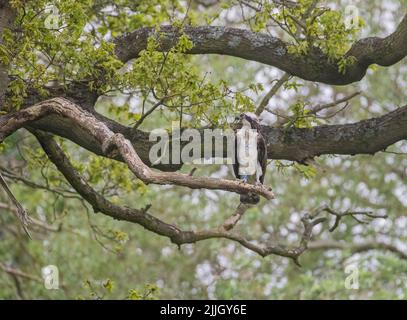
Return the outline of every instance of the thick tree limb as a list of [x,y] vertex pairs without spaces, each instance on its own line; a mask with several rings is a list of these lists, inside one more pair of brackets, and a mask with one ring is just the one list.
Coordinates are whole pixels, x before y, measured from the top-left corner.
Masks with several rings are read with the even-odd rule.
[[284,159],[302,162],[307,159],[326,154],[340,154],[345,155],[368,154],[373,154],[384,149],[398,141],[407,139],[407,105],[380,117],[365,120],[351,124],[339,125],[330,125],[318,126],[308,129],[293,128],[287,129],[267,127],[263,127],[263,131],[266,137],[269,152],[268,157],[274,159]]
[[[286,129],[263,126],[262,130],[268,145],[268,159],[281,159],[302,162],[307,159],[326,154],[341,154],[345,155],[368,154],[374,154],[401,140],[407,139],[407,105],[380,117],[365,120],[351,124],[318,126],[311,128],[294,128]],[[45,108],[38,108],[36,112],[28,108],[17,113],[0,116],[0,141],[18,129],[28,124],[33,127],[55,134],[68,139],[96,154],[106,156],[103,151],[101,143],[84,127],[78,124],[74,118],[64,116],[58,112],[52,112]],[[149,141],[149,134],[143,131],[130,128],[97,114],[91,113],[96,119],[114,133],[120,133],[131,142],[140,158],[145,164],[150,165],[149,156],[149,151],[154,142]],[[157,169],[168,171],[178,170],[181,166],[177,164],[157,165]],[[121,160],[117,155],[114,159]],[[80,112],[75,114],[80,117]]]
[[[246,30],[233,28],[210,26],[193,27],[189,26],[184,27],[183,31],[195,45],[188,53],[193,54],[219,54],[233,56],[259,62],[276,67],[290,74],[306,80],[336,85],[344,85],[361,80],[365,75],[370,64],[377,64],[383,66],[389,66],[395,64],[407,55],[407,14],[394,33],[384,38],[372,37],[359,40],[352,47],[346,55],[355,57],[356,61],[353,65],[348,67],[345,74],[339,72],[337,61],[329,61],[328,57],[318,49],[313,47],[307,55],[298,56],[287,51],[288,44],[277,38],[266,34],[256,33]],[[116,39],[116,53],[120,60],[127,61],[137,57],[142,50],[146,48],[148,37],[154,33],[154,28],[142,28]],[[180,34],[178,30],[171,26],[161,26],[160,35],[161,50],[166,51],[175,45]]]
[[[326,154],[354,155],[359,154],[374,154],[401,140],[407,139],[407,105],[382,116],[350,124],[317,126],[312,128],[275,128],[263,125],[262,130],[266,139],[269,159],[281,159],[302,162],[307,159]],[[64,117],[57,113],[47,113],[41,119],[29,124],[34,127],[66,138],[94,153],[100,155],[104,155],[101,144],[90,134],[70,118]],[[143,162],[150,166],[149,151],[154,142],[149,141],[149,133],[127,127],[93,112],[94,116],[114,133],[120,133],[132,143],[137,153]],[[19,119],[13,119],[15,115],[0,116],[0,140],[4,139],[7,135],[5,123],[12,120],[14,124],[18,124]],[[177,164],[160,165],[154,167],[167,172],[177,170],[182,166]],[[121,160],[119,156],[115,158]]]
[[84,132],[100,145],[105,155],[109,155],[108,148],[113,144],[118,148],[120,157],[127,163],[131,171],[140,179],[146,183],[153,183],[163,185],[176,185],[188,187],[194,189],[199,189],[203,188],[208,189],[229,191],[239,193],[253,193],[258,194],[268,199],[273,199],[273,194],[271,189],[261,185],[252,185],[236,180],[215,179],[206,177],[194,177],[187,174],[177,173],[167,173],[154,171],[144,164],[130,142],[120,133],[115,133],[108,128],[104,122],[98,120],[90,113],[77,106],[68,100],[61,98],[55,98],[35,105],[31,107],[15,113],[0,117],[0,141],[20,128],[29,124],[50,114],[57,115],[61,118],[67,118],[82,132]]
[[[0,46],[2,42],[3,31],[10,28],[14,22],[16,14],[8,2],[10,1],[0,0]],[[8,66],[0,63],[0,111],[3,109],[3,105],[5,101],[5,96],[9,82],[8,71]]]

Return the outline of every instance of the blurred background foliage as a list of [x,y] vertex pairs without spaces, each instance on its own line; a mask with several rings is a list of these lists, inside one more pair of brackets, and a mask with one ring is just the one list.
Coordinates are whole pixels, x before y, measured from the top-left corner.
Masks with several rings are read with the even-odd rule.
[[[0,299],[57,299],[200,299],[403,299],[407,298],[407,258],[387,250],[352,251],[352,244],[375,242],[392,244],[407,255],[407,143],[402,141],[373,156],[320,156],[312,166],[300,166],[287,161],[270,161],[266,181],[273,188],[277,198],[250,209],[236,227],[238,231],[260,241],[272,240],[293,245],[298,241],[301,230],[300,215],[325,204],[336,210],[368,210],[389,216],[363,225],[352,219],[343,219],[340,226],[331,234],[328,230],[332,220],[315,229],[313,240],[335,240],[347,245],[349,249],[309,250],[300,257],[301,269],[288,259],[275,256],[263,258],[231,241],[214,239],[178,248],[168,240],[130,223],[115,221],[92,210],[72,189],[48,161],[34,138],[27,131],[18,131],[1,146],[0,167],[16,196],[36,220],[31,241],[25,236],[11,212],[12,207],[4,193],[0,193]],[[68,12],[81,23],[61,37],[82,49],[78,50],[60,48],[64,40],[49,39],[56,51],[61,50],[60,63],[71,61],[80,68],[51,69],[40,75],[38,70],[23,66],[24,59],[40,64],[40,59],[27,47],[13,48],[21,53],[18,71],[25,80],[16,94],[26,86],[41,87],[53,77],[82,79],[97,75],[95,69],[101,68],[106,76],[104,85],[94,84],[103,96],[98,101],[96,110],[126,124],[134,124],[141,116],[142,108],[149,108],[157,101],[150,89],[155,88],[158,96],[183,93],[168,101],[168,106],[158,109],[139,128],[147,130],[158,127],[170,128],[171,120],[180,120],[179,104],[209,100],[192,107],[190,114],[185,114],[185,125],[221,125],[227,123],[230,116],[243,110],[252,110],[283,73],[277,69],[241,59],[223,56],[188,56],[183,53],[190,44],[185,38],[174,51],[167,55],[154,51],[154,44],[139,57],[130,72],[117,73],[118,63],[109,54],[109,46],[96,47],[116,36],[142,26],[185,23],[239,26],[277,35],[290,41],[290,36],[272,25],[263,12],[274,9],[265,5],[260,13],[252,12],[251,18],[241,16],[241,6],[234,1],[177,1],[173,0],[121,1],[59,1],[66,4],[59,9]],[[148,204],[159,218],[184,228],[200,229],[218,226],[234,211],[239,195],[217,191],[198,191],[177,187],[146,186],[132,176],[123,164],[96,156],[67,141],[58,139],[76,166],[95,188],[115,203],[141,208]],[[371,67],[362,82],[342,87],[324,85],[293,78],[269,101],[270,110],[293,117],[316,105],[327,103],[361,90],[344,109],[342,104],[334,108],[335,116],[328,119],[312,119],[304,124],[293,121],[290,125],[304,125],[349,123],[380,115],[406,104],[407,65],[405,60],[389,68]],[[357,6],[363,23],[347,34],[338,34],[340,40],[387,34],[393,30],[407,10],[405,1],[391,0],[354,1],[348,0],[320,1],[341,13],[348,4]],[[41,277],[41,269],[49,264],[59,267],[59,290],[46,290]],[[196,174],[232,178],[231,171],[226,165],[199,166]],[[359,269],[359,290],[345,289],[346,265],[356,264]],[[262,115],[263,124],[278,125],[279,118],[265,111]],[[328,47],[339,44],[322,42],[328,53],[339,54],[345,49]],[[169,59],[158,75],[153,73],[164,59]],[[35,19],[24,26],[37,30]],[[301,42],[293,45],[300,51],[307,47]],[[45,7],[48,1],[37,1],[38,8]],[[39,33],[32,36],[42,40],[46,35]],[[158,85],[157,78],[171,81]],[[181,170],[188,172],[193,167],[187,165]],[[46,36],[56,37],[49,29]],[[104,62],[95,66],[93,59]],[[305,7],[309,1],[300,1]]]

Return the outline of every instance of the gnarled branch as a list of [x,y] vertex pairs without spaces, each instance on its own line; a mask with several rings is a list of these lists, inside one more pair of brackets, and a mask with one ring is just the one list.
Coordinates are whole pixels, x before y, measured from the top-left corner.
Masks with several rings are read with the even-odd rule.
[[312,231],[314,227],[324,221],[326,218],[316,218],[315,216],[305,215],[302,219],[304,230],[299,245],[293,248],[285,246],[287,245],[271,243],[260,244],[255,241],[250,240],[239,234],[225,230],[222,226],[220,228],[214,229],[195,231],[185,231],[174,225],[165,222],[153,216],[144,209],[135,209],[116,205],[112,203],[95,191],[74,168],[62,150],[50,135],[35,130],[34,133],[48,157],[54,164],[76,191],[93,207],[96,212],[101,212],[115,219],[136,223],[157,234],[170,238],[173,243],[179,245],[201,241],[214,238],[225,238],[239,243],[246,248],[255,252],[264,257],[272,254],[291,258],[298,264],[298,257],[306,251],[308,243],[312,236]]
[[104,122],[100,121],[90,113],[82,109],[66,99],[60,98],[55,98],[35,105],[31,107],[15,113],[0,117],[0,141],[20,128],[29,124],[50,114],[56,115],[60,118],[67,118],[76,125],[75,126],[88,135],[102,147],[103,153],[108,155],[107,149],[112,143],[118,148],[119,152],[120,158],[124,160],[135,175],[140,179],[146,183],[152,183],[164,185],[169,184],[183,186],[195,189],[203,188],[229,191],[239,193],[253,193],[258,194],[268,199],[272,199],[274,195],[270,189],[262,185],[253,185],[234,180],[217,179],[205,177],[195,177],[185,174],[172,172],[168,173],[154,171],[144,164],[134,149],[132,145],[123,135],[114,133],[108,128]]
[[[278,38],[265,34],[257,33],[242,29],[214,26],[184,27],[183,32],[193,41],[194,47],[187,53],[194,54],[219,54],[233,56],[259,62],[276,67],[290,74],[306,80],[336,85],[344,85],[361,80],[365,76],[367,68],[372,64],[377,64],[383,66],[389,66],[395,64],[407,55],[407,14],[403,19],[394,33],[385,38],[373,37],[358,40],[344,56],[355,56],[355,63],[348,67],[344,74],[339,71],[337,61],[332,61],[320,50],[312,47],[307,55],[298,55],[288,52],[288,44]],[[120,60],[125,61],[138,57],[139,53],[147,47],[147,40],[150,35],[154,34],[155,30],[151,28],[140,28],[115,40],[116,46],[116,54]],[[159,31],[160,50],[167,51],[177,43],[180,33],[177,28],[170,26],[161,26]]]
[[[49,134],[43,133],[37,130],[32,130],[46,154],[75,190],[93,207],[95,212],[101,212],[115,219],[129,221],[140,225],[152,232],[170,238],[172,242],[178,245],[206,240],[216,238],[225,238],[239,243],[246,248],[255,252],[264,257],[272,254],[290,258],[298,265],[300,265],[298,259],[310,246],[314,227],[322,222],[326,221],[326,217],[318,217],[324,211],[325,207],[319,209],[309,214],[305,214],[302,218],[303,230],[299,244],[293,247],[283,244],[270,242],[260,243],[249,239],[235,232],[230,231],[242,216],[247,207],[240,205],[234,215],[218,228],[195,231],[183,230],[176,226],[165,222],[157,218],[149,213],[150,208],[142,209],[135,209],[124,206],[120,206],[112,203],[92,188],[78,172],[74,168],[67,157],[62,150]],[[112,142],[115,146],[119,145],[123,142],[121,136],[113,136]],[[316,249],[316,245],[312,245],[312,249]]]

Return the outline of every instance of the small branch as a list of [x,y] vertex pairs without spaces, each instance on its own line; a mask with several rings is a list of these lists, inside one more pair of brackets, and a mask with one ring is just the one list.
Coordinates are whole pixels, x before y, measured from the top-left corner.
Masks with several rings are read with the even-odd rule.
[[320,210],[323,211],[327,212],[330,214],[335,216],[335,221],[333,225],[328,231],[332,232],[338,227],[340,222],[343,217],[350,216],[360,223],[368,223],[365,221],[360,220],[357,216],[364,216],[368,217],[372,219],[385,218],[387,218],[387,215],[378,215],[371,212],[365,211],[367,212],[357,211],[353,211],[337,212],[332,209],[328,207],[325,207]]
[[195,166],[194,169],[193,167],[189,173],[189,176],[193,176],[197,169]]
[[229,231],[234,228],[236,224],[237,224],[244,214],[250,207],[250,206],[251,205],[247,204],[240,203],[233,214],[224,222],[220,228],[224,230]]
[[45,185],[39,184],[25,178],[25,177],[17,175],[17,174],[10,170],[0,165],[0,172],[2,171],[3,176],[8,179],[11,180],[19,181],[23,183],[27,186],[34,189],[40,189],[48,191],[64,197],[67,198],[77,198],[77,194],[73,191],[60,188],[52,188],[47,185]]
[[399,178],[404,180],[407,181],[407,168],[392,167],[391,170],[392,172],[396,174]]
[[[47,231],[56,232],[60,231],[62,226],[62,225],[57,226],[53,226],[43,222],[33,217],[30,217],[30,224],[34,226],[37,226]],[[17,209],[10,206],[4,203],[1,203],[0,201],[0,208],[3,209],[11,211],[16,214],[17,214]]]
[[378,250],[389,251],[395,254],[402,259],[407,260],[407,253],[396,246],[391,244],[381,242],[371,241],[364,242],[360,243],[347,243],[338,241],[330,240],[321,240],[319,241],[315,241],[311,242],[308,246],[309,250],[328,250],[332,249],[345,250],[351,250],[352,254],[364,252],[374,250]]
[[334,107],[342,103],[345,103],[357,96],[361,94],[361,90],[343,98],[339,99],[327,104],[318,105],[311,109],[310,112],[311,114],[315,115],[319,112],[326,109]]
[[0,183],[10,199],[16,207],[16,211],[14,211],[14,212],[16,216],[19,220],[25,232],[28,236],[30,238],[32,237],[31,236],[28,230],[28,227],[30,223],[30,218],[27,213],[26,211],[15,197],[9,188],[0,171]]
[[289,80],[291,76],[289,73],[285,73],[275,84],[270,90],[264,97],[258,107],[255,113],[258,117],[264,111],[268,104],[270,100],[284,84],[285,83]]
[[1,262],[0,263],[0,268],[5,272],[11,275],[27,279],[33,281],[42,283],[43,281],[44,280],[39,277],[34,275],[29,274],[18,269],[12,268]]
[[162,98],[159,101],[151,107],[147,112],[143,114],[139,120],[135,123],[134,128],[135,129],[136,129],[143,123],[145,119],[159,107],[168,99],[172,97],[171,96],[167,96]]

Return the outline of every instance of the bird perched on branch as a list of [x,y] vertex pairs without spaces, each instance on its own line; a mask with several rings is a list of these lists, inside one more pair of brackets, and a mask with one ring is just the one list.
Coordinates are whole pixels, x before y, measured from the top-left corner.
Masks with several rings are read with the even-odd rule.
[[[263,184],[267,166],[267,148],[265,140],[261,132],[261,126],[259,120],[255,114],[247,112],[248,113],[242,113],[237,119],[242,123],[242,128],[236,131],[235,148],[235,157],[233,166],[233,170],[236,177],[246,183],[257,184]],[[260,197],[257,194],[250,193],[246,194],[241,194],[240,199],[241,203],[256,204],[260,201]]]

